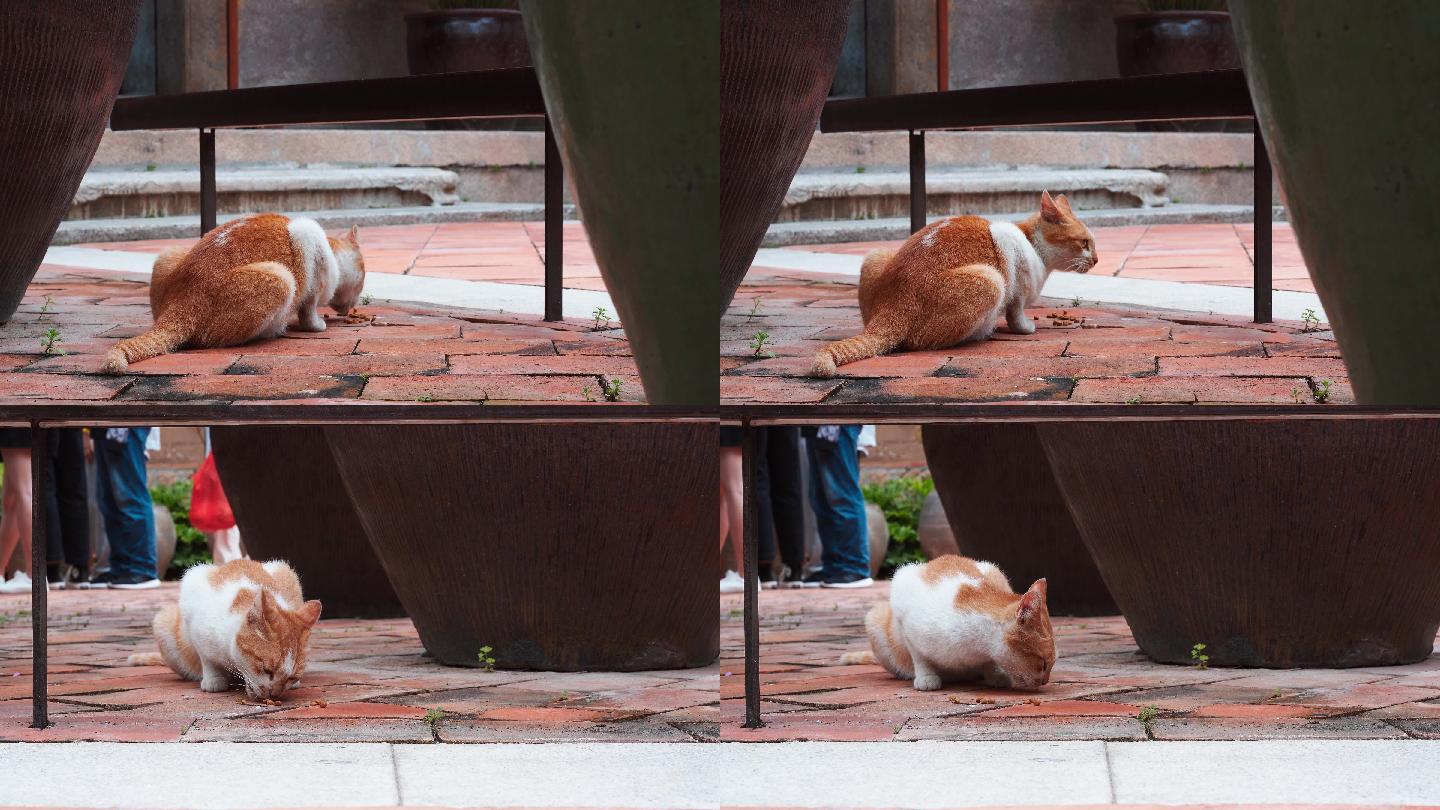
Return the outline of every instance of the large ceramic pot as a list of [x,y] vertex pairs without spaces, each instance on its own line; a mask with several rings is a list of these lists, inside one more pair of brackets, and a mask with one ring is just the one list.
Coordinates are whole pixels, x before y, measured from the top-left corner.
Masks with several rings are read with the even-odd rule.
[[1344,667],[1404,664],[1430,656],[1440,621],[1440,482],[1440,420],[1398,419],[1369,420],[1241,421],[1183,421],[1045,424],[1038,429],[1056,477],[1083,537],[1143,651],[1158,662],[1190,663],[1193,645],[1204,643],[1212,665],[1280,667]]
[[323,428],[299,426],[212,427],[211,438],[217,470],[249,555],[256,560],[286,559],[297,572],[307,597],[321,600],[325,618],[370,618],[403,616],[404,610],[370,544],[335,465]]
[[427,650],[443,663],[476,667],[483,646],[502,668],[566,670],[646,670],[706,666],[718,656],[718,624],[715,617],[716,517],[718,510],[717,428],[712,424],[573,424],[565,425],[403,426],[326,427],[334,456],[369,535]]
[[[1121,15],[1116,18],[1116,53],[1120,76],[1130,76],[1191,72],[1240,68],[1240,61],[1229,15],[1221,11],[1168,11]],[[1157,121],[1136,123],[1136,128],[1142,131],[1250,131],[1250,121]]]
[[852,0],[726,0],[722,5],[720,97],[720,310],[722,314],[733,298],[783,200],[810,143],[836,70],[847,26]]
[[922,552],[927,560],[948,554],[959,554],[959,548],[937,492],[931,491],[924,500],[918,518],[917,533]]
[[1324,0],[1303,3],[1233,0],[1231,11],[1251,93],[1274,168],[1286,193],[1288,213],[1307,267],[1341,349],[1358,402],[1372,405],[1440,406],[1440,375],[1430,373],[1432,348],[1440,343],[1440,274],[1435,273],[1433,235],[1440,222],[1440,158],[1434,146],[1440,137],[1440,105],[1417,101],[1417,82],[1440,74],[1440,50],[1433,44],[1440,8],[1430,0],[1393,0],[1382,5]]
[[998,564],[1018,593],[1042,577],[1048,580],[1047,606],[1053,615],[1082,616],[1116,614],[1118,610],[1083,542],[1056,482],[1033,424],[1001,423],[964,425],[928,425],[921,429],[927,464],[961,555]]
[[[529,67],[531,60],[520,13],[512,9],[489,8],[485,9],[448,9],[405,15],[407,62],[411,75]],[[536,129],[541,125],[534,119],[476,119],[434,121],[426,122],[426,128],[448,130],[491,130]]]
[[715,406],[719,390],[719,338],[715,312],[720,195],[719,124],[715,95],[718,82],[719,4],[644,0],[575,3],[570,0],[525,0],[522,7],[529,44],[551,121],[599,269],[625,329],[650,404]]
[[5,4],[0,17],[0,288],[0,324],[13,316],[58,226],[71,205],[82,178],[97,149],[122,80],[136,31],[142,0],[118,0],[102,3],[80,0],[21,0]]

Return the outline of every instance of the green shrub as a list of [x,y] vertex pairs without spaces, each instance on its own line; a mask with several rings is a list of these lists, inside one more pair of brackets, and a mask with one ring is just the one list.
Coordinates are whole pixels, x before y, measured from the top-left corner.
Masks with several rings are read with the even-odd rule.
[[189,520],[192,486],[191,481],[182,479],[166,484],[151,486],[150,491],[154,502],[167,508],[170,512],[176,527],[176,550],[166,574],[167,579],[179,578],[191,566],[211,562],[208,544],[203,533],[191,525]]
[[925,558],[919,542],[918,531],[919,514],[925,498],[935,487],[930,475],[896,477],[861,486],[867,501],[878,506],[884,514],[889,531],[890,543],[884,562],[880,569],[880,577],[889,578],[897,567],[912,562],[923,562]]

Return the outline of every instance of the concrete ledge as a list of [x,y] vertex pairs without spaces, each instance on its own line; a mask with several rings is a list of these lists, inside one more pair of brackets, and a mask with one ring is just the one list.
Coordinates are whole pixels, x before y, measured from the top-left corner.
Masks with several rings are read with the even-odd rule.
[[[930,166],[1027,166],[1168,169],[1252,168],[1254,164],[1254,135],[1225,133],[1162,133],[1047,131],[1002,131],[934,132],[926,133],[926,159]],[[879,132],[875,133],[820,133],[815,136],[801,166],[801,172],[843,170],[863,166],[876,170],[908,168],[908,135],[904,132]]]
[[[762,247],[783,247],[792,245],[895,240],[906,238],[910,232],[910,222],[907,216],[902,218],[862,219],[774,223],[768,229]],[[1129,225],[1194,224],[1209,223],[1244,223],[1254,221],[1254,207],[1249,205],[1220,205],[1173,204],[1157,208],[1131,208],[1088,210],[1081,214],[1086,224],[1093,227]],[[1017,220],[1029,215],[1012,213],[982,213],[988,218],[1000,220]],[[1278,206],[1273,209],[1273,221],[1287,221],[1284,209]],[[933,221],[943,217],[933,216],[927,221]]]
[[[444,206],[413,206],[372,209],[341,209],[287,212],[291,215],[313,218],[326,228],[342,228],[353,224],[365,227],[427,223],[494,221],[543,221],[543,205],[536,203],[487,203],[460,203]],[[69,245],[85,243],[197,237],[200,229],[198,214],[166,217],[75,220],[62,222],[51,245]],[[565,205],[565,217],[573,221],[578,217],[574,205]],[[245,214],[220,214],[216,223],[228,222]]]

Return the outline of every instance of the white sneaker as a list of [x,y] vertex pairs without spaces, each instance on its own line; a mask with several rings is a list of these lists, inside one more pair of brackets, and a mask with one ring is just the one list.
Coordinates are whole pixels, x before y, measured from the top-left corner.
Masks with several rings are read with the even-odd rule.
[[726,572],[725,576],[720,580],[720,593],[739,593],[744,591],[744,581],[737,572],[731,570]]
[[27,593],[31,592],[33,584],[29,576],[22,571],[18,571],[11,579],[0,584],[0,593]]

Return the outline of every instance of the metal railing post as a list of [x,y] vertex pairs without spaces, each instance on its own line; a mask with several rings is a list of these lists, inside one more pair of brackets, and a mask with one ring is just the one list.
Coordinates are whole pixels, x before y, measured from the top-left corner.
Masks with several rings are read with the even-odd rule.
[[200,215],[202,236],[215,228],[217,215],[216,190],[216,172],[215,133],[214,129],[203,128],[199,131],[200,161]]
[[1272,221],[1273,213],[1272,190],[1272,170],[1262,133],[1257,120],[1255,128],[1254,196],[1255,200],[1254,234],[1254,321],[1258,323],[1268,323],[1272,321],[1273,277]]
[[563,320],[563,250],[564,172],[549,116],[545,119],[544,180],[545,265],[544,310],[544,320],[549,321]]
[[31,483],[32,491],[30,551],[31,555],[32,693],[32,728],[43,729],[50,725],[48,718],[48,588],[46,528],[47,509],[48,431],[37,422],[31,422]]
[[763,724],[760,714],[760,691],[759,668],[760,664],[758,598],[759,589],[758,568],[758,534],[757,505],[755,497],[755,473],[758,449],[758,428],[753,426],[747,420],[742,424],[743,496],[743,518],[744,600],[744,634],[745,656],[744,690],[745,698],[745,728],[760,728]]
[[911,130],[909,134],[909,164],[911,233],[917,232],[925,226],[927,213],[926,206],[925,154],[924,131]]

